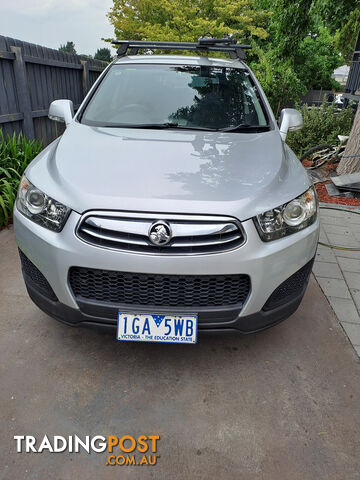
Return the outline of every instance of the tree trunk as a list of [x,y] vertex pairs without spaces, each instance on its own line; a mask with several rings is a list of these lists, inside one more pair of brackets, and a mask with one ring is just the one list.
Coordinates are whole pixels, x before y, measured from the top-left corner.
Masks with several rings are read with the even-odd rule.
[[359,102],[357,110],[354,121],[347,144],[345,150],[343,158],[341,159],[337,168],[337,175],[343,175],[358,172],[360,172],[360,100]]

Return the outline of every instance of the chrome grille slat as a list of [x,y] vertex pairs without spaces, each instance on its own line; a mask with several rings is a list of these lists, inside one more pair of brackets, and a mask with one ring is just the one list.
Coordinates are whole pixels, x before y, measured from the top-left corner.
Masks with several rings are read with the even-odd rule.
[[[89,212],[80,220],[76,233],[79,238],[86,242],[100,247],[137,253],[148,254],[173,255],[186,254],[202,254],[217,253],[236,248],[245,243],[245,235],[239,221],[231,217],[186,215],[146,214],[115,212],[101,212]],[[167,222],[171,226],[172,236],[170,242],[163,246],[154,245],[149,238],[149,231],[154,222],[160,220]]]
[[91,230],[87,228],[82,228],[82,232],[83,232],[89,235],[106,241],[107,240],[122,243],[127,243],[135,245],[141,245],[145,246],[149,243],[141,239],[136,239],[132,238],[128,235],[129,236],[118,236],[112,235],[109,233],[101,233]]
[[209,235],[224,234],[233,231],[237,231],[237,226],[231,223],[223,224],[222,223],[218,224],[214,223],[205,224],[183,224],[175,222],[171,222],[174,237],[180,237],[187,236],[185,237],[193,236],[191,237]]
[[238,239],[238,235],[232,235],[231,237],[217,238],[213,239],[209,238],[208,240],[199,240],[194,237],[192,242],[180,240],[175,240],[173,246],[185,247],[196,246],[194,247],[201,246],[212,246],[224,244],[235,241]]
[[147,235],[147,234],[152,222],[150,221],[144,222],[131,220],[131,219],[125,221],[120,219],[116,219],[91,216],[86,219],[85,223],[91,226],[104,230],[109,230],[124,233],[143,235]]
[[[93,216],[86,218],[85,223],[93,227],[124,233],[143,235],[147,235],[150,227],[153,222],[151,221],[144,221],[134,220],[130,218],[125,220],[121,220],[114,218],[100,218]],[[232,223],[207,223],[195,225],[191,223],[180,223],[176,220],[171,223],[174,237],[189,236],[209,235],[222,234],[237,230],[237,226]]]

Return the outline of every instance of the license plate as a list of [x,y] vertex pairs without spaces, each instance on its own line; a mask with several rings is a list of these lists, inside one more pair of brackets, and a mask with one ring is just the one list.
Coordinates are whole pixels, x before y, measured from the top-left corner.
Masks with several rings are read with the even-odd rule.
[[178,316],[162,314],[141,314],[125,313],[119,312],[118,317],[117,340],[122,341],[138,341],[149,342],[172,343],[195,344],[197,341],[197,315],[186,315]]

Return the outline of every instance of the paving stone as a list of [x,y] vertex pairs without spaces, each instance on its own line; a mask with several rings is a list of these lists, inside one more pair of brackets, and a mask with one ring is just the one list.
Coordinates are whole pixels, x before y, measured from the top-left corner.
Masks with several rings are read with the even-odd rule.
[[360,312],[360,290],[358,289],[356,289],[350,288],[350,292],[354,302],[359,312]]
[[344,322],[355,323],[360,325],[360,317],[352,299],[339,298],[330,296],[328,299],[334,311],[340,322]]
[[321,226],[320,230],[319,241],[326,243],[329,243],[329,241],[326,233],[324,229]]
[[320,277],[316,277],[319,284],[323,291],[327,297],[332,296],[332,297],[345,298],[351,299],[350,293],[344,280]]
[[322,208],[320,208],[320,216],[335,217],[340,218],[338,217],[343,218],[347,215],[351,215],[347,213],[337,209],[333,209],[333,207],[325,208],[325,206],[321,205]]
[[360,215],[356,213],[341,212],[337,212],[336,215],[332,215],[331,211],[324,211],[320,213],[320,220],[324,219],[326,223],[329,223],[329,219],[333,219],[331,220],[336,221],[347,220],[348,224],[355,225],[360,225]]
[[316,261],[328,262],[333,263],[337,263],[337,260],[334,253],[332,249],[319,245],[317,249],[316,256]]
[[355,259],[360,259],[360,251],[351,251],[332,249],[333,252],[337,258],[342,257],[350,258]]
[[360,356],[360,346],[354,345],[353,345],[355,349],[356,353],[357,351],[358,356]]
[[[319,245],[314,265],[313,272],[319,284],[331,305],[349,339],[357,353],[360,357],[360,251],[352,251],[333,249]],[[334,245],[352,248],[360,248],[360,216],[336,210],[323,210],[320,213],[321,226],[320,235],[320,241]],[[340,272],[342,276],[346,280],[341,279]]]
[[345,214],[347,210],[349,210],[355,212],[360,212],[360,207],[358,206],[344,205],[335,205],[331,203],[324,202],[320,202],[321,211],[334,211],[332,212],[344,210]]
[[324,229],[325,233],[335,234],[342,235],[353,235],[353,231],[347,226],[347,227],[341,225],[327,224],[321,224],[322,229]]
[[354,231],[360,232],[360,220],[354,219],[355,215],[351,215],[352,218],[346,217],[329,217],[325,215],[321,215],[320,220],[322,225],[329,225],[342,226],[348,228],[352,227],[350,228]]
[[353,235],[359,243],[359,248],[360,246],[360,231],[358,232],[355,231],[351,233],[353,234]]
[[352,234],[347,236],[330,233],[328,233],[327,236],[329,240],[330,244],[337,246],[349,247],[356,248],[360,248],[360,243]]
[[341,271],[339,267],[336,263],[325,262],[315,261],[313,268],[313,273],[317,276],[328,278],[334,278],[343,279],[343,276]]
[[351,230],[353,232],[359,233],[360,231],[360,221],[355,223],[351,222],[348,225],[348,226]]
[[349,228],[353,229],[357,231],[358,231],[358,227],[360,226],[360,215],[349,214],[346,218],[348,222]]
[[320,217],[320,221],[323,226],[326,225],[330,225],[343,226],[347,227],[349,223],[347,219],[346,218],[330,217],[329,217],[325,215],[321,215]]
[[360,260],[358,259],[352,258],[338,257],[338,262],[342,271],[360,273]]
[[349,272],[343,271],[343,274],[345,278],[345,280],[349,288],[356,289],[360,289],[360,273]]
[[353,345],[360,345],[360,325],[344,322],[341,323],[341,324],[345,331],[349,339]]

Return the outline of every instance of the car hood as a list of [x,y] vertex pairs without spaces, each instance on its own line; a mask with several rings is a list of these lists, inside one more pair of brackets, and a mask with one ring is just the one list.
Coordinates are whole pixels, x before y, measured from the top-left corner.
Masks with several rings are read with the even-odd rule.
[[284,145],[277,130],[260,133],[239,133],[178,130],[156,130],[92,127],[73,122],[61,137],[45,149],[30,166],[26,172],[30,181],[52,197],[80,213],[92,209],[172,213],[188,213],[230,215],[243,220],[286,202],[304,192],[310,184],[305,171],[290,149]]

